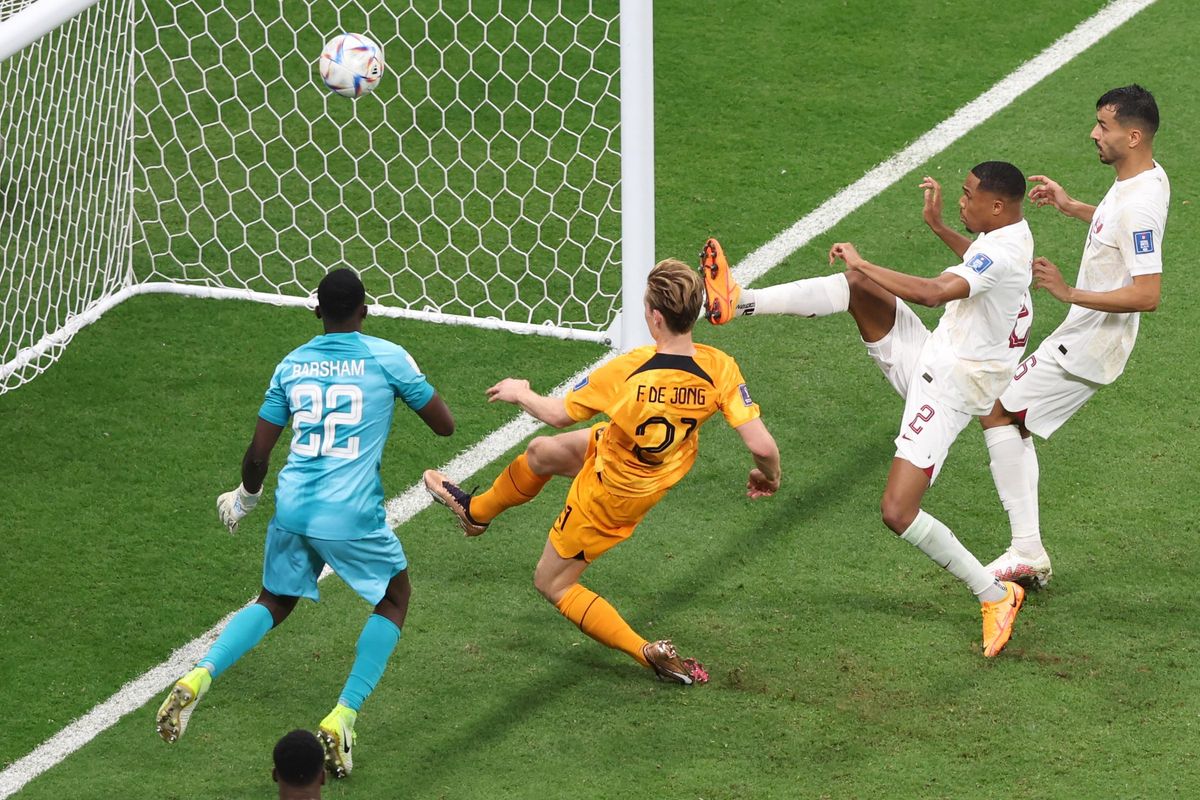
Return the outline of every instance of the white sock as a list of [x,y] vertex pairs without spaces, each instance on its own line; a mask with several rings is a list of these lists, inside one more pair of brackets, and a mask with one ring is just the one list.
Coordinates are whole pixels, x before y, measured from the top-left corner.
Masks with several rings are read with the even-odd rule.
[[1036,479],[1032,482],[1027,473],[1026,463],[1031,454],[1036,466],[1036,455],[1030,446],[1028,451],[1016,425],[1005,425],[984,430],[984,436],[990,456],[990,467],[994,482],[1002,504],[1009,517],[1013,549],[1021,555],[1032,558],[1042,554],[1043,548],[1040,535],[1036,497],[1030,486],[1036,487]]
[[735,315],[785,314],[809,317],[825,316],[848,310],[850,290],[844,272],[830,275],[800,280],[784,284],[756,289],[742,288]]
[[1022,439],[1025,448],[1024,459],[1024,470],[1029,482],[1035,516],[1034,521],[1035,525],[1040,525],[1038,499],[1038,490],[1040,475],[1039,463],[1032,435]]
[[932,516],[922,510],[900,537],[918,548],[930,558],[967,585],[981,602],[994,602],[1004,599],[1006,591],[990,572],[960,543],[949,528]]

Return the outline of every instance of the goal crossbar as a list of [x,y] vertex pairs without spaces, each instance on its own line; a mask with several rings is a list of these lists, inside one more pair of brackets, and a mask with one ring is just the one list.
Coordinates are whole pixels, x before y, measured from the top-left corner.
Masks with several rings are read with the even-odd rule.
[[38,0],[0,23],[0,62],[4,61],[100,1],[101,0]]

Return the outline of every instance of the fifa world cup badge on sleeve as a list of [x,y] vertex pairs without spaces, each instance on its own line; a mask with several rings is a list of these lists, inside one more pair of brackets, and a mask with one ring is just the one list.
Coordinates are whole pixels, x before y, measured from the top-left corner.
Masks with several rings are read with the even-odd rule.
[[739,384],[739,390],[743,400],[744,405],[748,407],[754,404],[749,391],[747,385],[743,383],[744,384]]
[[980,253],[975,255],[967,262],[966,266],[975,272],[981,274],[989,268],[993,263],[992,259],[984,254]]
[[1134,232],[1133,236],[1135,248],[1135,252],[1140,255],[1154,253],[1153,231],[1148,230]]

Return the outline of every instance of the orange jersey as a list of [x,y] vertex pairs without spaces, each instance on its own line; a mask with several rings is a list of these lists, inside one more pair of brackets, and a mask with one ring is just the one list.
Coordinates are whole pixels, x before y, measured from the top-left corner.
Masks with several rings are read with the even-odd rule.
[[694,356],[657,353],[654,346],[643,346],[614,359],[593,372],[571,390],[565,398],[566,412],[578,422],[602,413],[611,418],[596,445],[596,469],[609,491],[616,495],[641,496],[662,492],[678,482],[690,469],[697,453],[698,427],[720,409],[732,428],[760,417],[759,407],[752,401],[738,365],[731,356],[715,348],[696,343]]

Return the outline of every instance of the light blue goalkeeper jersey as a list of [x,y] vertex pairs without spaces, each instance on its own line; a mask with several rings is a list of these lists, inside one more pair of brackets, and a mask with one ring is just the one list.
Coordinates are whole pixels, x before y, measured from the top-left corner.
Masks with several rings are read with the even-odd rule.
[[425,407],[435,392],[406,350],[396,344],[356,332],[322,334],[288,354],[276,369],[259,412],[260,418],[283,427],[291,418],[294,431],[287,462],[279,474],[276,495],[275,524],[289,532],[321,539],[356,539],[386,527],[380,466],[383,448],[390,430],[396,398],[415,411]]

